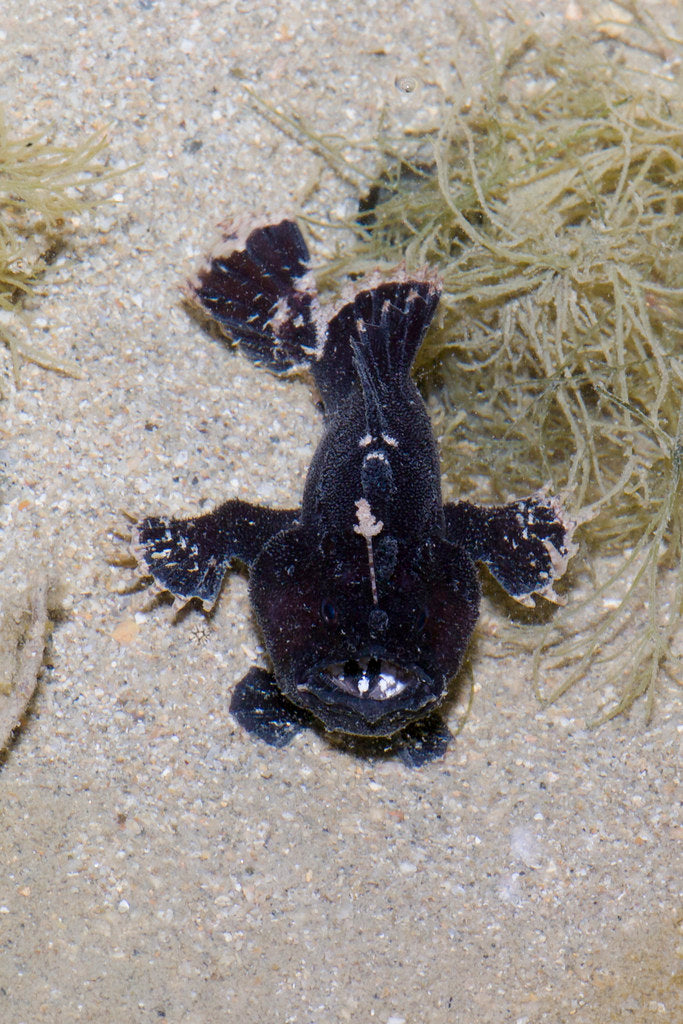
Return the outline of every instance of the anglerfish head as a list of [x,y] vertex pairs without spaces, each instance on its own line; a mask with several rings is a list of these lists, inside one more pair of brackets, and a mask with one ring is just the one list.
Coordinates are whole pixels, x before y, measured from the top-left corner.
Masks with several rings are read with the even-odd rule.
[[251,597],[280,689],[296,704],[311,711],[329,730],[368,736],[389,736],[431,712],[445,697],[449,682],[458,670],[478,614],[480,591],[475,566],[462,549],[437,535],[410,546],[387,535],[375,537],[371,554],[366,536],[320,537],[300,525],[275,536],[267,543],[252,568],[250,583]]

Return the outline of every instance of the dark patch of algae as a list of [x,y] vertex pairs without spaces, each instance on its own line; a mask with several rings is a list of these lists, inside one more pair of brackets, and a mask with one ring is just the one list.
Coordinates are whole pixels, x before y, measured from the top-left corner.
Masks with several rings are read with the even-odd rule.
[[642,51],[570,31],[551,43],[527,26],[516,25],[500,58],[487,46],[489,65],[481,98],[463,110],[444,95],[438,123],[428,129],[375,140],[379,169],[368,192],[367,177],[345,159],[337,141],[319,140],[295,117],[284,115],[290,127],[307,136],[339,173],[357,183],[361,214],[351,225],[357,243],[315,274],[324,285],[337,290],[344,278],[405,260],[409,269],[428,263],[437,267],[445,282],[439,321],[421,355],[421,368],[430,376],[430,406],[441,441],[445,474],[458,495],[493,500],[523,495],[547,483],[583,521],[579,534],[586,560],[570,581],[572,601],[553,617],[539,608],[534,621],[520,615],[483,648],[493,656],[504,656],[510,643],[533,649],[533,682],[541,702],[550,704],[582,678],[601,691],[594,725],[616,716],[645,694],[648,719],[661,676],[674,677],[683,606],[683,94],[681,41],[638,19],[638,9],[627,5],[635,27],[646,34],[657,65],[645,73],[630,65],[628,54]]

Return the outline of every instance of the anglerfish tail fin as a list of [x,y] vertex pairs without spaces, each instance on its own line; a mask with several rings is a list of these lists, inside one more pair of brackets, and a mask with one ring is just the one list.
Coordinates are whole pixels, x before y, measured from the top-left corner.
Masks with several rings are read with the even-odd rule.
[[308,366],[317,348],[321,349],[325,329],[320,326],[316,287],[309,269],[309,251],[298,227],[292,220],[284,219],[274,224],[235,223],[224,227],[223,243],[189,288],[189,298],[214,319],[251,359],[277,373]]
[[342,304],[328,324],[327,336],[321,358],[312,367],[317,385],[327,408],[335,404],[335,399],[359,382],[369,406],[379,407],[388,395],[406,379],[437,307],[441,290],[438,280],[429,272],[409,277],[402,271],[398,271],[394,280],[382,281],[379,277],[367,279],[350,299]]

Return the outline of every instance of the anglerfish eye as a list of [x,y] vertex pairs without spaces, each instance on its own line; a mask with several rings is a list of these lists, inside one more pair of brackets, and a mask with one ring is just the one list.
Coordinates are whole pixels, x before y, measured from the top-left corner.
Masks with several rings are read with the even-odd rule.
[[324,621],[329,624],[333,624],[337,618],[337,612],[335,607],[328,599],[323,599],[321,603],[320,612]]

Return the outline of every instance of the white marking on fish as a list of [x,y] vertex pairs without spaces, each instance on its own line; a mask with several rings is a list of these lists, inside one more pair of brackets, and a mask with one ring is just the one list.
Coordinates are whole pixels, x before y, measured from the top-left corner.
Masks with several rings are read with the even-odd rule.
[[354,525],[354,531],[365,538],[367,547],[369,570],[373,603],[378,605],[378,599],[375,574],[372,538],[380,533],[383,528],[383,522],[376,519],[373,514],[369,503],[364,497],[355,502],[358,525]]

